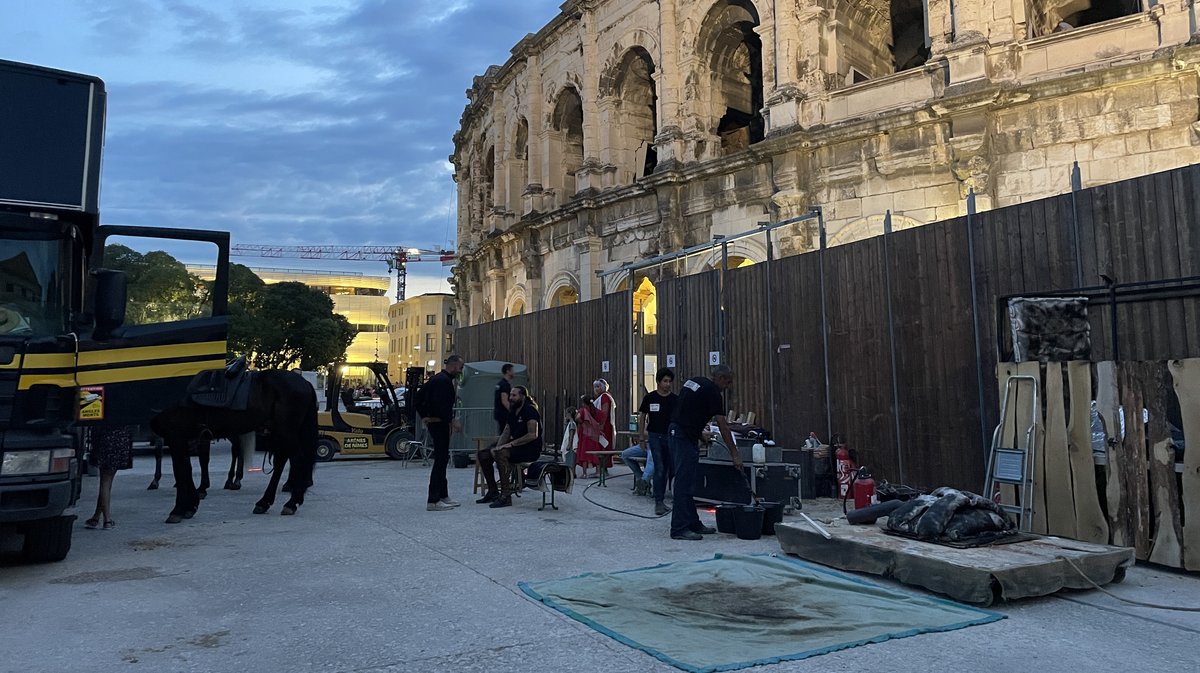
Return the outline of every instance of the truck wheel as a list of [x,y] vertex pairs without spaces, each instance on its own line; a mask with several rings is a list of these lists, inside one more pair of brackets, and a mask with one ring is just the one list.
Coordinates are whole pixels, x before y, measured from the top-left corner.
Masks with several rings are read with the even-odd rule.
[[27,561],[37,563],[62,561],[70,551],[74,517],[63,516],[29,523],[24,528],[24,542],[22,550],[22,554]]
[[402,460],[406,458],[408,454],[408,442],[413,440],[413,436],[406,431],[402,430],[393,433],[387,437],[386,441],[385,450],[386,455],[395,460]]
[[332,439],[323,438],[318,441],[316,453],[316,459],[321,462],[327,462],[332,460],[337,450],[337,445]]

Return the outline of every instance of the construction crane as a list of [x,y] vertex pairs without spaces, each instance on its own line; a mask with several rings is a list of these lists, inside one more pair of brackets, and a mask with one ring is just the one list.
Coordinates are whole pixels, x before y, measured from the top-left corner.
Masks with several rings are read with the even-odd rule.
[[246,257],[317,259],[334,259],[346,261],[382,261],[388,263],[389,271],[397,272],[397,301],[404,301],[406,292],[407,263],[418,262],[440,262],[444,265],[454,264],[457,254],[452,250],[435,250],[412,248],[400,246],[338,246],[328,245],[294,246],[238,244],[231,247],[230,256]]

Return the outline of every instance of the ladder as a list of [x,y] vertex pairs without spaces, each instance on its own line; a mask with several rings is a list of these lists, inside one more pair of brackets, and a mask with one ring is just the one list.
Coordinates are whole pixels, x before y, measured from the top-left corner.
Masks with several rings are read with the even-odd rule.
[[[986,497],[994,497],[996,486],[1002,483],[1018,487],[1018,504],[998,503],[1002,509],[1018,517],[1019,531],[1031,533],[1033,509],[1033,467],[1036,456],[1037,434],[1042,431],[1037,419],[1039,401],[1038,378],[1030,375],[1014,375],[1008,377],[1004,391],[999,423],[994,432],[988,458],[987,474],[984,493]],[[1004,427],[1016,422],[1015,410],[1009,408],[1010,393],[1017,384],[1016,407],[1028,406],[1031,422],[1024,434],[1025,446],[1020,446],[1020,437],[1014,434],[1012,447],[1001,446]],[[1033,394],[1021,396],[1022,382],[1027,382]]]

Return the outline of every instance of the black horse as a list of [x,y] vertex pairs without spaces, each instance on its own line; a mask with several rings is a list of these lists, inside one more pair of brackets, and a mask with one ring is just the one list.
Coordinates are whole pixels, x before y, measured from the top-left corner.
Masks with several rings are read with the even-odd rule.
[[235,454],[240,453],[240,436],[250,432],[267,432],[271,436],[270,449],[274,455],[275,468],[265,494],[255,505],[254,513],[265,513],[273,505],[281,476],[288,460],[292,463],[285,489],[291,494],[281,513],[285,515],[295,514],[311,482],[317,447],[317,399],[313,388],[300,374],[279,370],[253,372],[246,409],[242,411],[186,404],[165,410],[151,421],[151,429],[164,439],[170,451],[176,484],[176,504],[166,521],[175,524],[196,514],[200,498],[192,476],[187,442],[199,438],[209,439],[224,438],[233,441]]

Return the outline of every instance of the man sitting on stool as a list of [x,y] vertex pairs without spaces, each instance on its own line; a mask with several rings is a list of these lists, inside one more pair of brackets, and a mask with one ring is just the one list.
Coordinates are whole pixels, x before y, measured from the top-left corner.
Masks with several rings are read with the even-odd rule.
[[[510,507],[512,483],[511,472],[513,463],[534,462],[540,457],[542,445],[541,417],[535,401],[524,386],[516,386],[509,393],[509,421],[495,444],[478,452],[476,458],[487,483],[489,491],[477,503],[481,504],[490,503],[490,508]],[[498,489],[492,464],[498,465],[500,484]]]

